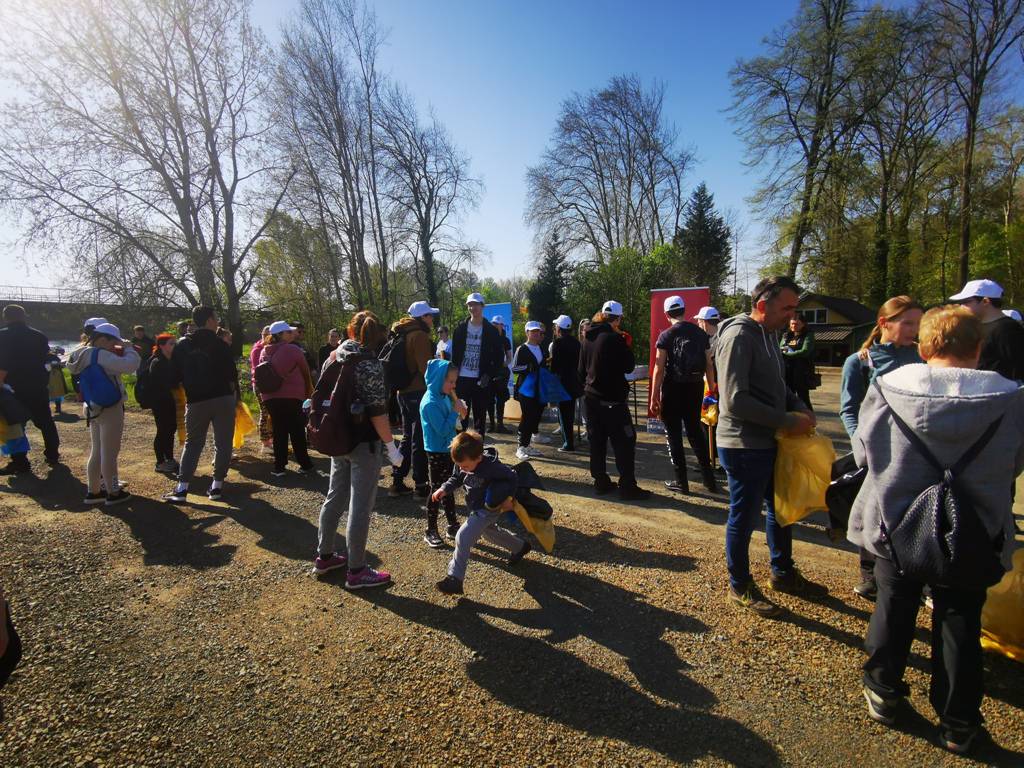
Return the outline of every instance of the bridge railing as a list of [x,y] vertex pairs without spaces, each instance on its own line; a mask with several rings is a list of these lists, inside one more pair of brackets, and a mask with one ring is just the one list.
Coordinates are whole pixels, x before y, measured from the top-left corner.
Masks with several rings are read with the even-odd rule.
[[101,303],[94,294],[78,289],[57,287],[53,288],[45,287],[21,286],[0,285],[0,301],[7,302],[27,302],[32,301],[62,303]]

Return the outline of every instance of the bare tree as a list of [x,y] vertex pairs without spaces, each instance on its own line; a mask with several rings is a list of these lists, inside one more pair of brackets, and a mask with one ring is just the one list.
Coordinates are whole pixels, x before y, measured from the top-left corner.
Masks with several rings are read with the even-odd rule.
[[685,202],[681,182],[692,160],[692,152],[679,148],[677,131],[662,118],[664,87],[657,84],[646,90],[637,77],[614,77],[605,88],[571,96],[565,101],[552,139],[539,164],[527,170],[528,198],[526,218],[542,238],[555,229],[563,234],[567,250],[586,248],[600,261],[617,248],[628,247],[647,254],[657,245],[671,239],[679,225]]
[[[264,210],[277,208],[283,189],[269,202],[261,196],[272,169],[261,161],[265,124],[261,108],[266,82],[264,41],[251,25],[245,0],[70,0],[43,4],[10,0],[3,16],[7,62],[27,99],[3,105],[0,132],[0,198],[27,219],[26,239],[70,242],[99,232],[120,248],[144,256],[151,268],[189,302],[222,306],[240,344],[240,304],[253,282],[248,256],[265,225]],[[188,268],[176,269],[179,256]]]
[[970,240],[974,158],[984,97],[999,74],[1004,55],[1020,43],[1024,34],[1024,0],[941,0],[937,12],[945,42],[944,59],[951,79],[962,103],[964,124],[960,188],[959,265],[961,283],[970,279]]

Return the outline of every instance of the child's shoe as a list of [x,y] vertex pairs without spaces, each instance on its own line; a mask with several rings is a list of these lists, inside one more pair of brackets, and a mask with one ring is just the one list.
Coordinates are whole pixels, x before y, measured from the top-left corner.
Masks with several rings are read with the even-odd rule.
[[449,595],[459,595],[463,594],[463,581],[453,576],[449,575],[436,584],[437,589],[444,594]]
[[510,566],[514,566],[519,562],[531,551],[532,547],[529,541],[524,541],[523,547],[518,552],[511,555],[508,562]]
[[441,548],[445,546],[444,540],[439,535],[435,529],[431,529],[426,532],[423,537],[424,542],[431,548]]
[[319,555],[315,558],[312,571],[316,575],[322,575],[336,569],[345,568],[347,565],[347,557],[333,552],[330,556],[324,557]]

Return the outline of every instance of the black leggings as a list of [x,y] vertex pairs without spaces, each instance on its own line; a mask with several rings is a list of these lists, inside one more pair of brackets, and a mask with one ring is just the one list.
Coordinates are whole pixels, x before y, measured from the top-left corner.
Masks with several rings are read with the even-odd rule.
[[[446,452],[426,452],[430,489],[431,496],[451,475],[454,467],[450,454]],[[427,507],[428,530],[436,530],[439,508],[443,504],[447,523],[452,524],[456,523],[455,510],[455,500],[453,494],[446,494],[440,502],[436,502],[432,498],[428,498]]]
[[265,401],[264,404],[271,416],[273,435],[274,463],[275,471],[284,471],[288,462],[288,444],[290,436],[296,460],[301,467],[308,469],[314,466],[308,454],[305,431],[305,417],[302,410],[302,401],[290,398],[273,398]]
[[0,688],[3,688],[10,676],[21,659],[22,653],[22,644],[13,624],[10,613],[10,607],[7,603],[7,612],[6,625],[9,641],[8,647],[4,654],[0,659]]
[[529,446],[533,435],[538,431],[544,409],[544,403],[534,398],[522,397],[519,401],[522,413],[518,433],[518,444],[522,447]]
[[173,399],[154,402],[152,410],[156,427],[156,434],[153,441],[153,448],[157,463],[175,460],[174,449],[174,442],[177,430],[177,416],[176,405]]

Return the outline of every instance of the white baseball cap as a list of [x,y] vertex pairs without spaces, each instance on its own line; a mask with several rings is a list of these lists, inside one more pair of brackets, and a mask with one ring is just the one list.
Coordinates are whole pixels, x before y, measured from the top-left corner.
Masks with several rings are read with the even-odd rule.
[[1022,322],[1022,317],[1021,313],[1017,310],[1013,309],[1003,309],[1003,314],[1008,317],[1019,322]]
[[93,336],[101,334],[109,336],[117,339],[121,339],[120,331],[118,327],[107,322],[103,322],[95,326],[92,332]]
[[673,310],[685,310],[685,300],[680,296],[674,295],[665,298],[663,308],[666,313]]
[[602,307],[602,313],[614,315],[618,316],[622,316],[623,313],[622,304],[614,300],[607,300]]
[[504,318],[500,315],[494,315],[491,320],[492,324],[498,324],[504,326]]
[[528,321],[525,325],[525,330],[527,332],[536,330],[539,331],[544,331],[544,326],[540,322],[536,321]]
[[563,330],[569,330],[572,326],[572,321],[571,317],[563,314],[557,317],[554,321],[554,324],[559,328]]
[[269,328],[269,333],[273,335],[288,331],[298,330],[286,321],[280,320],[271,324]]
[[466,304],[473,303],[479,303],[483,305],[486,303],[483,297],[480,293],[474,292],[466,296]]
[[1000,299],[1003,295],[1003,288],[997,283],[991,280],[985,279],[968,281],[962,290],[958,293],[950,297],[950,301],[963,301],[975,297]]
[[696,316],[697,319],[708,320],[715,320],[720,319],[720,315],[717,309],[711,306],[705,306],[700,308]]
[[412,318],[419,318],[429,314],[438,314],[439,312],[438,308],[431,307],[429,303],[425,301],[416,301],[409,306],[408,313]]
[[90,327],[90,326],[94,328],[100,325],[108,323],[107,319],[102,317],[94,317],[88,319],[84,321],[83,327]]

